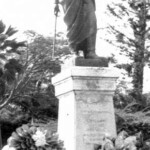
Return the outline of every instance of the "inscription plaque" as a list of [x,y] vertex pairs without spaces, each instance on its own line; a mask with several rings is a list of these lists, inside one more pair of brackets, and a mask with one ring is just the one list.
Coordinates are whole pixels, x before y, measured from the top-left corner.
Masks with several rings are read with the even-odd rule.
[[85,102],[81,101],[83,102],[80,102],[80,111],[84,124],[83,136],[83,140],[85,143],[94,144],[101,144],[103,139],[105,135],[105,134],[109,133],[111,134],[108,128],[109,128],[111,122],[110,118],[112,117],[112,112],[110,108],[110,104],[109,101],[101,103],[90,103],[90,104],[84,101]]

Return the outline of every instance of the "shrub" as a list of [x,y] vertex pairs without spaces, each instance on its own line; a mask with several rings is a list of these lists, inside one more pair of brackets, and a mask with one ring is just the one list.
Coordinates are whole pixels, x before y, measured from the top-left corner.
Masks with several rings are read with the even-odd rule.
[[56,150],[64,150],[63,146],[63,142],[58,139],[58,135],[55,133],[46,129],[40,127],[36,127],[31,125],[25,124],[27,125],[22,125],[22,126],[16,129],[8,139],[7,143],[7,147],[12,148],[14,148],[16,150],[28,150],[26,149],[35,150],[49,150],[47,149]]

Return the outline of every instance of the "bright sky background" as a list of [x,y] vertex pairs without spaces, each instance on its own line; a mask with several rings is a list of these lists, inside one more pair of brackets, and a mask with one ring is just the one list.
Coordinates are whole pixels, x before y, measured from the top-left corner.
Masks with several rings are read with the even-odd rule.
[[[42,34],[43,34],[47,35],[53,32],[54,28],[54,19],[55,19],[53,14],[54,4],[54,0],[0,0],[0,20],[1,18],[4,22],[5,23],[9,25],[10,24],[13,26],[17,27],[17,29],[22,30],[27,30],[32,29]],[[106,4],[108,0],[96,0],[97,13],[98,25],[100,25],[102,21],[101,18],[103,13],[105,9]],[[60,16],[58,19],[58,30],[62,30],[63,31],[65,30],[65,26],[63,22],[63,17],[62,19],[63,14],[60,14]]]
[[[7,26],[11,25],[19,30],[20,34],[21,35],[23,31],[28,30],[33,30],[41,34],[45,35],[49,35],[54,33],[54,25],[55,19],[53,11],[54,9],[54,0],[0,0],[0,17]],[[105,23],[106,18],[103,14],[106,9],[106,5],[108,1],[110,2],[110,0],[100,0],[96,0],[96,13],[97,15],[98,27],[102,27]],[[99,42],[98,40],[97,45],[97,52],[101,55],[109,55],[110,51],[105,49],[106,45],[104,42]],[[57,32],[61,31],[65,32],[66,31],[66,27],[63,21],[63,13],[60,13],[59,18],[58,16]],[[104,49],[103,53],[102,49]],[[98,48],[101,47],[101,51],[100,48]]]

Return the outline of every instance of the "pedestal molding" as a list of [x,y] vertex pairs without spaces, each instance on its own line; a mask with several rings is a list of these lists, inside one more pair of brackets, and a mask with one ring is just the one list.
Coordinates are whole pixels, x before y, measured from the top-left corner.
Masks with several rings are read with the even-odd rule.
[[52,82],[55,87],[55,93],[59,101],[59,107],[58,128],[58,132],[60,139],[64,141],[64,145],[67,150],[94,150],[95,145],[101,145],[105,134],[109,134],[113,137],[117,136],[116,135],[116,128],[114,112],[113,101],[113,96],[116,86],[116,82],[118,75],[115,69],[95,67],[78,67],[74,66],[62,71],[63,72],[53,78]]

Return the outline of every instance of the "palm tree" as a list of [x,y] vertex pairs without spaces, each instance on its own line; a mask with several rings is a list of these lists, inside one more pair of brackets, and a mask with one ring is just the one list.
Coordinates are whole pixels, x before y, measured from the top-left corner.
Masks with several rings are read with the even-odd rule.
[[[7,29],[6,26],[1,20],[0,22],[0,110],[10,102],[13,95],[15,91],[16,87],[16,82],[17,76],[21,73],[23,69],[21,64],[19,62],[19,55],[20,53],[19,48],[25,46],[25,42],[17,42],[16,39],[12,39],[13,35],[18,32],[16,29],[10,26]],[[1,127],[0,129],[0,150],[2,146],[1,133]]]
[[10,26],[9,26],[7,30],[6,27],[2,21],[0,21],[0,108],[4,107],[8,102],[9,101],[11,96],[12,96],[14,90],[10,90],[12,91],[9,95],[5,95],[7,89],[8,91],[7,85],[12,85],[13,82],[13,85],[15,80],[17,76],[17,74],[18,74],[22,72],[22,66],[17,58],[19,56],[20,52],[19,53],[19,48],[25,46],[25,42],[17,42],[16,39],[11,39],[11,38],[17,31],[16,29]]

